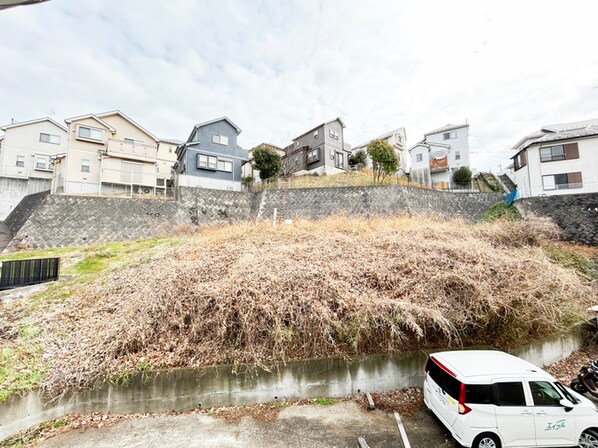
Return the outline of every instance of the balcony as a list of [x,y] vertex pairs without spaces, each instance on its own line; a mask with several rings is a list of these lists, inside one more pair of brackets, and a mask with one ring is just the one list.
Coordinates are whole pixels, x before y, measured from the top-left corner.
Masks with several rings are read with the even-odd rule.
[[151,162],[155,162],[157,158],[157,146],[153,145],[148,145],[136,143],[129,143],[122,140],[112,139],[108,140],[106,155],[118,158]]
[[165,182],[163,178],[158,176],[154,173],[137,171],[128,171],[105,168],[101,168],[101,182],[107,184],[132,185],[136,185],[154,188],[154,187],[165,188]]

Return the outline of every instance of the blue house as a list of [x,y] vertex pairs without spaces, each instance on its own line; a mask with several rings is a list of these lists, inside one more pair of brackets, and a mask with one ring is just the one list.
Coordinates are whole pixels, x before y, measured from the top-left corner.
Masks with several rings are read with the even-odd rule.
[[177,159],[175,166],[175,171],[177,175],[177,186],[200,187],[204,188],[242,191],[242,166],[248,159],[248,152],[237,145],[237,137],[242,130],[227,117],[223,117],[199,124],[194,127],[187,141],[176,149]]

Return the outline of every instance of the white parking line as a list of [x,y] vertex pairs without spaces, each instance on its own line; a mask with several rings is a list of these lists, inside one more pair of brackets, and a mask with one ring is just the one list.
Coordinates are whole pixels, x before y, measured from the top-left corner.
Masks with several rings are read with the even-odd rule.
[[404,448],[411,448],[410,442],[409,441],[400,415],[398,412],[394,412],[394,415],[397,422],[398,427],[402,440]]

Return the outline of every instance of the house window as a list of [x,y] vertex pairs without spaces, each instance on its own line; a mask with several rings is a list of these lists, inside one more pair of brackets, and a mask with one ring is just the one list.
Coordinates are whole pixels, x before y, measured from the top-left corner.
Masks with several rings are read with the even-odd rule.
[[25,165],[25,157],[23,156],[17,155],[16,162],[16,166],[19,167],[24,167]]
[[81,139],[82,138],[101,141],[103,140],[103,130],[100,129],[83,126],[79,126],[78,131],[78,135]]
[[197,168],[203,169],[216,170],[218,161],[217,157],[205,155],[206,154],[198,154],[197,159]]
[[213,143],[224,145],[228,145],[228,138],[229,137],[216,134],[213,134]]
[[121,161],[121,181],[124,183],[133,183],[138,184],[142,183],[143,173],[143,166],[141,163],[129,162]]
[[527,164],[527,151],[521,151],[514,159],[514,165],[515,171],[519,170],[521,168],[525,167]]
[[43,158],[38,157],[37,159],[36,157],[35,169],[44,170],[48,169],[47,168],[47,160]]
[[81,162],[81,172],[89,173],[90,171],[90,160],[86,159],[82,159]]
[[422,162],[423,160],[423,154],[419,153],[420,154],[416,154],[416,162]]
[[457,133],[454,131],[450,132],[443,133],[443,140],[446,140],[453,139],[457,138]]
[[540,148],[540,158],[541,162],[546,162],[579,158],[578,143],[571,143],[573,144],[558,145],[547,147]]
[[581,172],[573,172],[571,173],[567,173],[550,175],[542,176],[543,186],[544,190],[553,190],[583,188],[582,176]]
[[343,153],[337,152],[336,155],[335,164],[336,168],[343,169],[344,169],[344,157]]
[[402,136],[399,134],[395,134],[396,136],[396,140],[398,143],[402,143]]
[[460,158],[460,153],[461,152],[457,151],[455,153],[455,160],[460,160],[461,156]]
[[313,163],[319,160],[319,149],[317,148],[309,151],[307,155],[307,162],[308,164]]
[[169,153],[172,153],[173,151],[171,146],[169,146]]
[[339,136],[338,132],[336,130],[330,129],[329,131],[329,135],[330,137],[335,139],[338,140]]
[[232,161],[224,160],[220,160],[220,158],[217,162],[218,170],[221,171],[228,172],[232,172],[233,170],[233,165]]
[[55,144],[60,144],[60,137],[61,136],[52,134],[44,133],[40,133],[40,136],[39,141],[41,142]]

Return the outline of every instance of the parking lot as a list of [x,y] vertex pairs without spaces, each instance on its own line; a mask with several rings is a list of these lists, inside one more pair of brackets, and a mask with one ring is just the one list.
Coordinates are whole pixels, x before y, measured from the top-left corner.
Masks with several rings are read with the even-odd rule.
[[[381,411],[367,411],[351,400],[326,406],[316,405],[295,406],[282,409],[275,420],[267,421],[246,417],[236,421],[231,421],[205,414],[193,414],[140,418],[123,421],[111,427],[69,431],[41,442],[38,446],[45,448],[72,447],[84,448],[133,447],[216,447],[220,448],[235,447],[257,448],[262,447],[358,447],[358,437],[363,437],[370,448],[404,447],[394,414]],[[417,413],[415,417],[402,420],[412,448],[427,448],[431,446],[442,448],[458,447],[429,411],[425,410]]]

